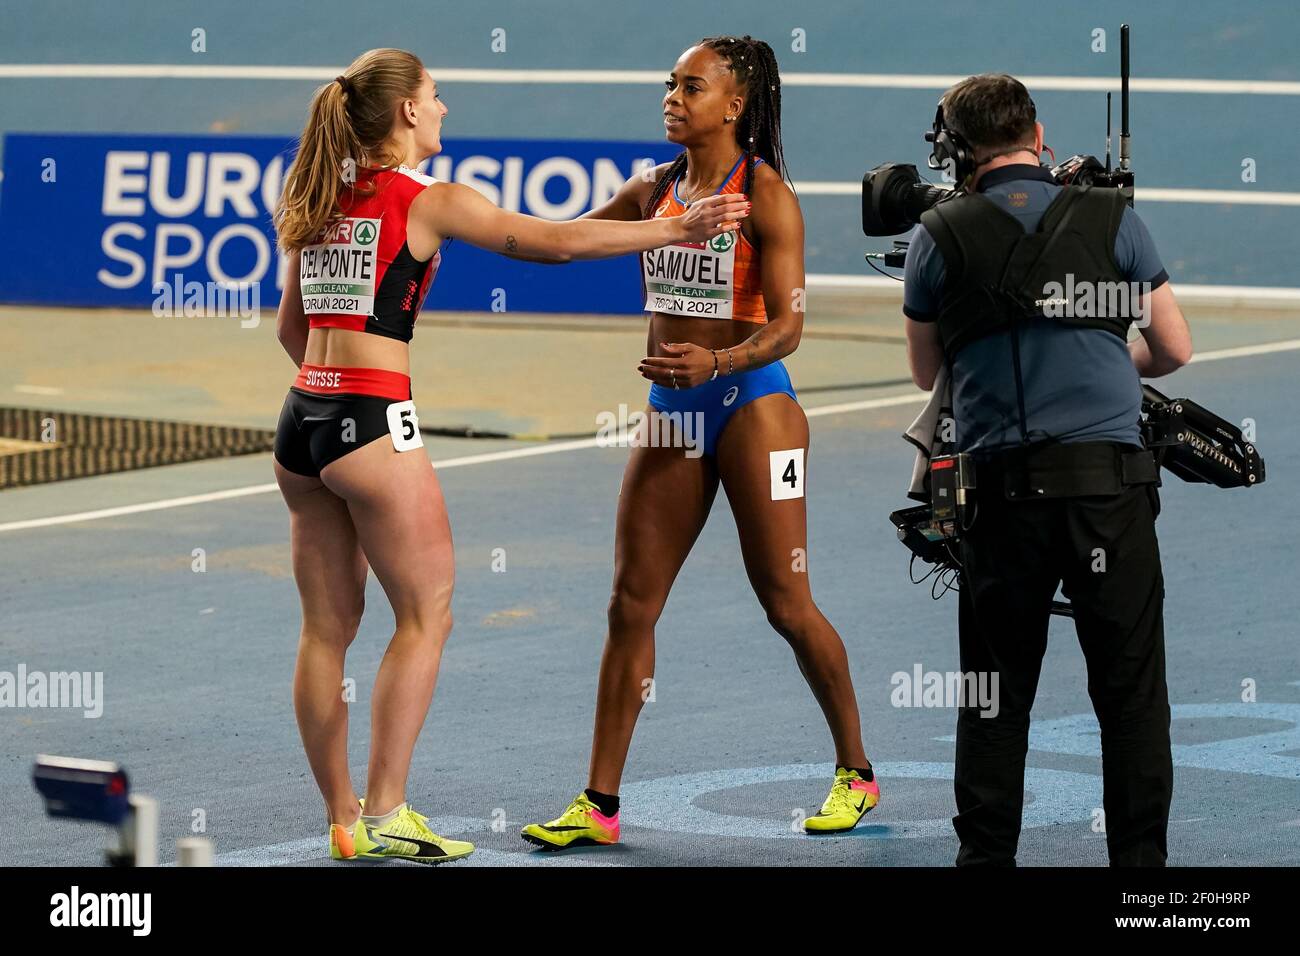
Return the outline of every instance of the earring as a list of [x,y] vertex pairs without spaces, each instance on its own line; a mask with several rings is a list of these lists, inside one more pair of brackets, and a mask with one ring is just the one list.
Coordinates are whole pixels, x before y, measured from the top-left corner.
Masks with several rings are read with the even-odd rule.
[[725,116],[723,121],[729,123],[734,121],[735,117],[731,116]]

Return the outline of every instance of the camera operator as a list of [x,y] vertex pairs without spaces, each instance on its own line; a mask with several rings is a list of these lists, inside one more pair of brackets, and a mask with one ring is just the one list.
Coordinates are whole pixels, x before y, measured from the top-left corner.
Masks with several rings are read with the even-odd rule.
[[[1071,603],[1101,737],[1107,843],[1111,865],[1164,865],[1172,776],[1162,614],[1164,588],[1154,523],[1158,510],[1157,469],[1140,436],[1140,377],[1166,375],[1191,360],[1191,337],[1148,231],[1118,190],[1059,185],[1039,163],[1044,133],[1028,90],[1008,74],[970,76],[944,93],[940,113],[948,144],[965,151],[957,165],[959,195],[926,211],[906,253],[904,299],[909,364],[915,384],[929,391],[945,362],[949,368],[957,451],[972,454],[976,479],[974,519],[962,535],[959,631],[961,671],[999,674],[999,697],[995,717],[964,701],[958,716],[955,780],[958,865],[1014,865],[1020,830],[1030,715],[1046,647],[1051,605],[1059,584]],[[1078,308],[1075,316],[1060,317],[1060,299],[1045,278],[1077,292],[1092,282],[1141,283],[1135,309]],[[1140,336],[1127,343],[1129,322],[1139,317]]]

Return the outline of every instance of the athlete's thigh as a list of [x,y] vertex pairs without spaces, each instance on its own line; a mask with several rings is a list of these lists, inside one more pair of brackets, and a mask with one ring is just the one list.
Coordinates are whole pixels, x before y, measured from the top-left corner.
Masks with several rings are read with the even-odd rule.
[[348,506],[318,478],[297,474],[282,467],[277,460],[274,467],[277,480],[290,514],[292,565],[303,608],[304,623],[313,629],[332,628],[343,622],[355,621],[363,604],[367,565]]
[[[806,554],[807,543],[805,498],[804,494],[809,433],[806,416],[796,401],[784,394],[766,394],[735,411],[719,438],[717,452],[718,471],[737,525],[744,561],[749,578],[761,597],[775,589],[785,593],[807,593]],[[782,497],[795,492],[798,497]],[[773,452],[783,453],[774,460]]]
[[430,461],[422,447],[398,453],[387,434],[334,461],[322,470],[322,481],[347,502],[364,551],[397,616],[445,612],[454,583],[454,558],[450,528],[441,488]]
[[652,600],[663,600],[708,517],[718,486],[717,470],[708,456],[689,457],[684,447],[632,447],[620,491],[616,526],[614,592]]

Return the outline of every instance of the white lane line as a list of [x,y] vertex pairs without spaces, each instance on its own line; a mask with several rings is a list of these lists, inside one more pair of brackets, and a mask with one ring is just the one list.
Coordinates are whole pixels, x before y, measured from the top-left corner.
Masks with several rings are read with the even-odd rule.
[[[213,859],[213,866],[230,867],[261,866],[284,866],[299,862],[320,858],[327,845],[325,838],[318,836],[311,838],[277,844],[247,848],[217,855]],[[163,866],[175,866],[175,863],[168,863]]]
[[[0,532],[12,531],[115,517],[269,493],[278,491],[278,485],[273,482],[232,489],[129,505],[34,519],[22,520],[0,524]],[[432,465],[439,470],[457,467],[566,451],[597,446],[599,439],[593,438],[435,461]]]
[[[212,865],[219,867],[287,866],[300,863],[323,861],[328,852],[326,839],[324,835],[269,845],[249,847],[217,854]],[[544,853],[529,849],[521,842],[521,849],[515,852],[477,847],[471,856],[449,866],[619,866],[624,865],[610,858],[600,859],[597,855],[578,854],[569,856]],[[440,834],[460,837],[485,832],[491,825],[482,819],[456,816],[430,818],[430,827]],[[517,828],[520,824],[506,824],[510,828]],[[174,862],[163,865],[175,866]],[[391,865],[413,865],[395,863]]]
[[1231,190],[1135,187],[1135,201],[1230,204],[1243,204],[1300,206],[1300,192]]
[[131,505],[5,523],[0,525],[0,532],[11,531],[101,519],[243,497],[278,491],[278,484],[270,483],[227,490],[160,500]]
[[461,457],[434,462],[434,467],[439,470],[456,467],[482,464],[499,461],[597,447],[603,440],[594,436],[591,438],[552,443],[533,447]]
[[1191,362],[1200,363],[1224,359],[1270,354],[1300,349],[1300,339],[1287,340],[1250,346],[1235,347],[1209,351],[1202,353],[1194,353]]
[[[57,63],[53,64],[0,64],[0,77],[28,79],[215,79],[299,81],[324,81],[334,78],[344,65],[312,66]],[[666,74],[659,70],[447,68],[433,66],[427,71],[441,83],[494,84],[638,85],[660,83]],[[963,79],[963,75],[794,72],[782,75],[783,85],[828,88],[944,90]],[[1130,82],[1132,92],[1199,94],[1300,95],[1300,82],[1229,79],[1133,77]],[[1018,78],[1033,90],[1101,92],[1119,89],[1118,78],[1050,75],[1023,75]]]
[[897,395],[854,402],[840,403],[809,408],[804,409],[806,416],[810,418],[845,413],[862,410],[895,406],[928,401],[929,393],[916,392],[901,395]]
[[[1183,301],[1261,304],[1270,303],[1287,304],[1300,303],[1300,287],[1235,286],[1173,283],[1178,298]],[[826,274],[810,273],[805,276],[805,288],[830,290],[871,289],[895,290],[900,301],[902,296],[902,280],[882,276],[851,274]]]
[[[281,867],[324,860],[328,852],[323,837],[314,837],[291,842],[247,848],[216,856],[213,862],[214,867]],[[444,865],[450,867],[517,867],[540,866],[579,867],[617,867],[625,865],[608,859],[599,859],[594,854],[567,856],[525,849],[515,852],[476,847],[475,851],[467,858]],[[361,861],[360,866],[372,865],[413,867],[418,865],[400,862]],[[173,861],[162,865],[171,868],[176,865]]]
[[60,395],[64,393],[64,389],[55,387],[21,384],[13,385],[13,391],[20,393],[51,396],[54,395]]
[[[1150,187],[1135,187],[1135,201],[1147,202],[1192,203],[1244,205],[1300,206],[1300,192],[1288,191],[1258,191],[1246,189],[1222,190]],[[799,196],[860,196],[862,189],[861,181],[806,181],[793,183]],[[950,188],[941,183],[934,183],[939,188]]]
[[[274,482],[227,490],[104,509],[11,522],[0,524],[0,532],[14,531],[80,522],[187,506],[274,492],[279,488]],[[433,466],[438,470],[599,447],[605,439],[594,438],[552,443],[533,447],[434,461]],[[917,403],[928,400],[928,393],[916,392],[857,401],[805,408],[805,414],[810,418]],[[1196,363],[1300,350],[1300,338],[1256,345],[1228,348],[1195,354],[1192,361]]]

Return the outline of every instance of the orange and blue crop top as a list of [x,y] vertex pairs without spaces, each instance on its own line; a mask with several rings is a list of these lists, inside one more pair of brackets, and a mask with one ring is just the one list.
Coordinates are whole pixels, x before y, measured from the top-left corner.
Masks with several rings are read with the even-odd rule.
[[[720,234],[704,243],[679,243],[642,253],[641,259],[646,311],[686,317],[734,320],[766,324],[767,316],[762,294],[759,253],[740,230]],[[680,215],[688,206],[678,192],[679,176],[660,201],[651,218]],[[746,154],[742,154],[717,194],[736,193],[742,189]]]

